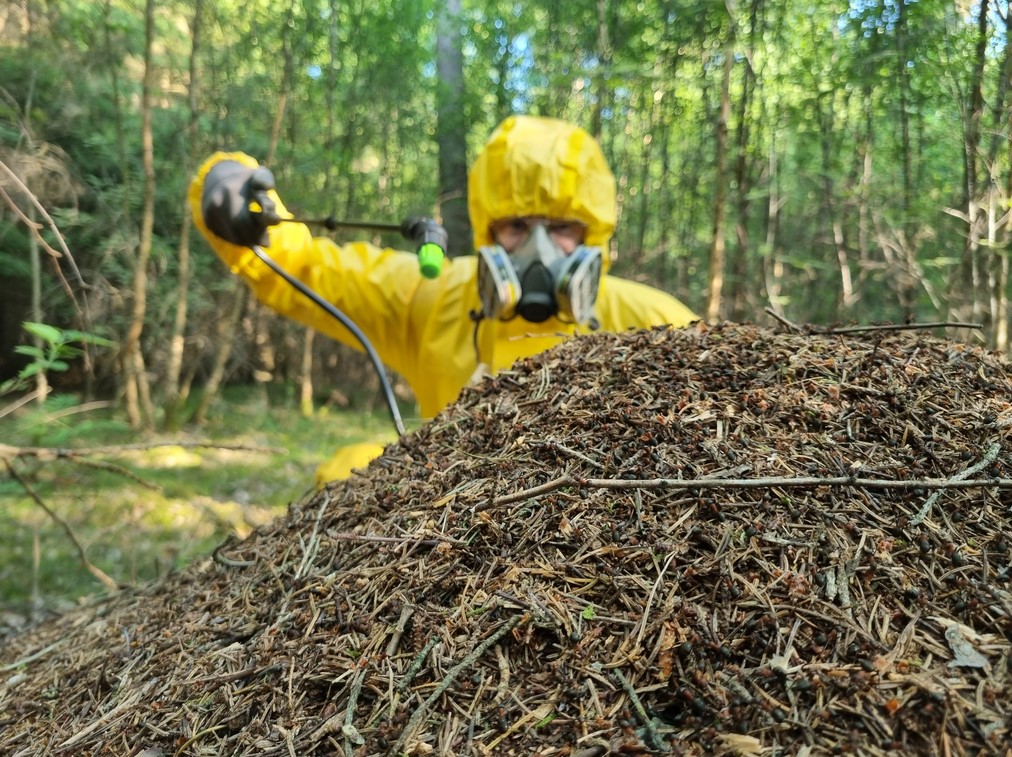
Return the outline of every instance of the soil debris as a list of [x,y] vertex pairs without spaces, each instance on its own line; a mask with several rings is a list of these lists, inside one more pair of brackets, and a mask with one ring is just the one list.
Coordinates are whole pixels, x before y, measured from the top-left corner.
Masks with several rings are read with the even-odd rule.
[[167,580],[98,601],[10,640],[0,655],[0,753],[16,755],[524,755],[584,757],[611,754],[1005,754],[1012,724],[1012,568],[1011,381],[1003,363],[989,353],[915,332],[846,335],[782,334],[756,326],[699,326],[577,338],[464,391],[458,403],[394,445],[360,474],[291,506],[288,515]]

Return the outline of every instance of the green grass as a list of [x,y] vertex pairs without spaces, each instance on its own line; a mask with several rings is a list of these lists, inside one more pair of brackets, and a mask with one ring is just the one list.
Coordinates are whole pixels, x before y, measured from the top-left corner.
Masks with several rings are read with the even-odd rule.
[[[13,464],[46,505],[66,521],[93,564],[121,583],[138,583],[159,577],[207,554],[230,533],[242,537],[252,528],[284,513],[289,503],[299,499],[313,488],[316,467],[342,445],[371,440],[391,441],[395,435],[387,412],[318,410],[313,418],[304,418],[287,398],[292,393],[282,388],[274,392],[266,406],[260,392],[233,387],[218,401],[205,427],[172,434],[137,434],[130,430],[121,411],[107,407],[81,411],[74,396],[51,397],[44,406],[31,405],[0,419],[0,442],[13,446],[82,449],[111,445],[199,442],[281,449],[273,451],[231,450],[174,446],[97,456],[90,459],[119,466],[155,489],[125,474],[66,461],[21,458]],[[105,590],[81,563],[72,542],[61,527],[0,466],[0,613],[23,618],[40,609],[61,610],[84,598]]]

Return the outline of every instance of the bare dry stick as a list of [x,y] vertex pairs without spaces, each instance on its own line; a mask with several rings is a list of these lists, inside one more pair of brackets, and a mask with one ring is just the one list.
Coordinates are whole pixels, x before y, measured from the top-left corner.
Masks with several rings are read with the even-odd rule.
[[[32,232],[37,238],[43,248],[50,255],[55,258],[63,257],[61,253],[50,246],[46,240],[39,233],[43,225],[32,221],[20,208],[10,195],[0,185],[0,197],[2,197],[7,205],[14,213]],[[0,160],[0,166],[6,167]]]
[[496,631],[483,641],[459,663],[446,673],[446,677],[418,707],[409,719],[391,753],[396,754],[401,754],[407,740],[414,732],[419,724],[427,715],[430,708],[454,681],[461,672],[470,666],[478,659],[491,647],[525,619],[526,615],[516,615],[509,619]]
[[771,477],[751,479],[732,479],[714,478],[678,479],[661,478],[651,479],[586,479],[567,475],[552,480],[538,486],[503,496],[476,506],[471,510],[475,512],[531,499],[568,487],[593,488],[617,490],[647,489],[652,490],[717,489],[788,488],[837,487],[851,487],[875,490],[948,489],[987,488],[1007,489],[1012,488],[1012,479],[1002,478],[972,479],[911,479],[907,480],[858,478],[845,476],[824,478],[816,477]]
[[106,455],[137,451],[146,451],[168,447],[178,447],[186,449],[201,448],[240,451],[266,452],[274,454],[287,454],[286,448],[253,446],[242,444],[235,445],[206,442],[193,442],[174,441],[166,442],[113,445],[90,448],[72,449],[60,448],[20,447],[0,444],[0,458],[33,457],[44,461],[58,459],[67,459],[97,455]]
[[[0,167],[26,196],[35,208],[47,222],[59,243],[62,253],[53,249],[41,235],[41,224],[31,222],[17,206],[11,197],[0,188],[0,193],[14,212],[24,220],[33,234],[50,255],[62,286],[71,300],[76,310],[81,315],[89,331],[91,322],[86,293],[86,285],[79,269],[57,225],[45,208],[17,175],[1,160]],[[81,289],[85,307],[80,306],[72,289],[63,274],[62,270],[56,262],[60,257],[65,257],[71,267]]]
[[148,481],[122,466],[108,461],[100,461],[72,458],[71,462],[79,466],[112,472],[127,478],[152,491],[161,491],[162,487],[152,482]]
[[426,658],[439,641],[439,635],[432,635],[427,641],[422,650],[416,655],[404,676],[404,678],[398,685],[398,690],[402,692],[407,692],[414,678],[421,669]]
[[785,318],[777,313],[770,307],[765,308],[765,312],[777,321],[789,331],[793,333],[803,333],[804,329],[797,324]]
[[673,551],[668,556],[663,566],[659,572],[656,580],[651,588],[639,625],[638,631],[636,635],[636,645],[641,643],[647,627],[650,610],[658,588],[663,582],[664,576],[671,562],[677,553]]
[[400,617],[391,638],[388,643],[385,654],[389,658],[395,655],[401,639],[406,630],[409,621],[416,608],[413,604],[407,603],[402,607]]
[[57,513],[47,506],[40,496],[36,493],[29,483],[16,471],[10,460],[4,458],[4,463],[10,476],[17,481],[33,501],[43,509],[46,513],[67,535],[78,554],[81,564],[106,587],[116,591],[121,588],[120,584],[88,560],[83,547],[80,543],[67,523]]
[[[994,443],[989,447],[984,456],[979,462],[952,477],[950,481],[955,482],[965,480],[991,465],[996,460],[1001,448],[1000,444]],[[935,491],[925,502],[921,509],[910,521],[909,525],[916,526],[923,522],[930,512],[931,508],[940,496],[941,491]]]
[[[39,389],[34,389],[10,404],[0,409],[0,418],[2,418],[36,399],[39,394]],[[44,391],[47,395],[52,391],[52,387],[46,387]]]
[[99,729],[141,701],[154,686],[153,682],[135,689],[128,685],[130,681],[125,681],[121,690],[129,693],[117,705],[66,740],[56,747],[61,750],[65,749],[83,740],[93,732]]
[[896,331],[917,330],[937,328],[972,328],[977,329],[982,328],[982,324],[969,322],[930,322],[926,323],[896,324],[887,324],[834,328],[823,330],[816,333],[831,335],[836,334],[850,334],[880,331]]
[[[969,328],[978,329],[982,328],[982,324],[969,322],[927,322],[925,323],[893,324],[883,324],[822,329],[811,329],[811,333],[821,335],[839,335],[881,331],[894,331],[923,330],[937,328]],[[778,314],[770,308],[765,308],[765,312],[777,321],[789,331],[795,333],[805,333],[806,329]]]
[[417,546],[437,546],[442,543],[447,543],[465,547],[466,542],[447,537],[430,538],[426,539],[412,536],[386,536],[366,534],[344,533],[328,534],[328,538],[340,541],[353,541],[412,545]]
[[29,655],[6,665],[0,667],[0,674],[15,670],[45,656],[50,652],[60,647],[71,640],[69,636],[60,639],[42,649],[36,651]]

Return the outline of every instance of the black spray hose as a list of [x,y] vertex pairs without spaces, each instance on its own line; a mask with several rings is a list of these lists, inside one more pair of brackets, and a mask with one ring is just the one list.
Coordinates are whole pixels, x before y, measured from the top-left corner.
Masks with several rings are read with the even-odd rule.
[[389,410],[398,433],[403,436],[406,432],[389,379],[381,361],[372,344],[354,322],[341,311],[303,283],[286,272],[257,245],[251,247],[254,254],[287,282],[337,320],[351,332],[361,344],[372,362],[380,381]]

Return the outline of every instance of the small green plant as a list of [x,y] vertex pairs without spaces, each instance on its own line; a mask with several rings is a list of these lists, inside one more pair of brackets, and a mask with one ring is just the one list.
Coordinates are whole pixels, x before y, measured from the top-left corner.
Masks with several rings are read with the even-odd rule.
[[0,384],[0,396],[26,387],[32,377],[44,372],[63,372],[69,368],[69,361],[83,354],[83,349],[77,345],[89,344],[99,346],[114,346],[110,340],[78,330],[62,329],[46,324],[35,322],[23,322],[23,328],[43,345],[18,345],[14,351],[33,359],[16,376]]

